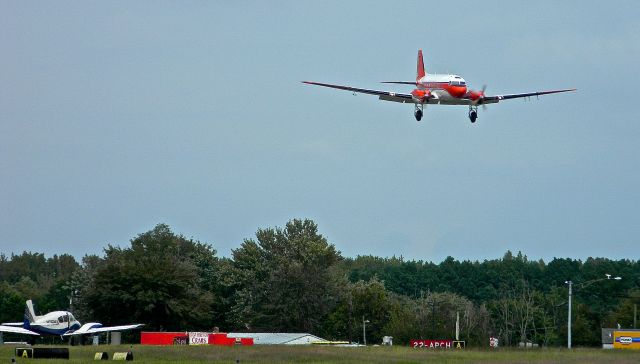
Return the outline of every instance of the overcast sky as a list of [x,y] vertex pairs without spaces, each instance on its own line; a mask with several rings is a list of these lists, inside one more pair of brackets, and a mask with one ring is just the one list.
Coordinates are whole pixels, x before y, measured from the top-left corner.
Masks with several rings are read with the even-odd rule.
[[[371,255],[440,261],[449,255],[459,259],[500,258],[506,250],[520,251],[532,258],[593,256],[636,259],[640,232],[640,110],[636,104],[640,79],[640,3],[620,0],[609,6],[595,1],[484,2],[480,4],[442,2],[300,1],[110,1],[106,2],[0,1],[0,253],[23,252],[98,254],[107,243],[127,246],[130,239],[162,222],[170,225],[175,232],[212,244],[224,257],[259,228],[282,226],[292,218],[312,218],[322,232],[345,256]],[[577,93],[542,96],[538,101],[508,100],[481,110],[476,124],[469,123],[465,106],[429,106],[421,123],[415,122],[412,106],[379,101],[376,97],[300,84],[301,79],[409,93],[410,86],[378,84],[385,80],[414,80],[417,49],[424,50],[427,72],[459,74],[476,90],[487,84],[487,95],[577,87]]]

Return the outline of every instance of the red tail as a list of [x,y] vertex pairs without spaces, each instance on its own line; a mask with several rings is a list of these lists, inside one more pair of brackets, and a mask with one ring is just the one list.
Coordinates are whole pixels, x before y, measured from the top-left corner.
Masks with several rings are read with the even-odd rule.
[[419,50],[418,52],[417,67],[417,72],[416,81],[418,81],[423,77],[426,75],[425,71],[423,59],[422,50]]

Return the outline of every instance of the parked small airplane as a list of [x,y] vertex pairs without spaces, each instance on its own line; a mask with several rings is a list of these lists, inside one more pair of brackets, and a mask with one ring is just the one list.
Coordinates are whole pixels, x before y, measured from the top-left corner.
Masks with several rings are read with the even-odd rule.
[[36,316],[33,305],[32,300],[27,300],[24,319],[24,322],[4,323],[0,324],[0,333],[4,332],[31,335],[49,335],[68,336],[97,334],[102,332],[121,331],[133,329],[143,326],[143,324],[137,324],[105,327],[99,323],[93,322],[82,325],[75,318],[71,312],[67,311],[54,311],[41,316]]
[[414,114],[417,121],[421,120],[425,105],[430,104],[459,105],[469,105],[469,118],[473,124],[478,117],[478,105],[497,103],[502,100],[521,98],[557,93],[576,91],[576,89],[568,89],[489,96],[485,95],[485,86],[479,91],[474,91],[468,88],[466,82],[462,77],[451,74],[426,74],[423,60],[422,49],[418,53],[416,81],[387,81],[382,83],[391,84],[412,85],[416,87],[410,94],[374,90],[307,81],[301,81],[304,83],[354,92],[377,95],[380,100],[415,104],[415,110]]

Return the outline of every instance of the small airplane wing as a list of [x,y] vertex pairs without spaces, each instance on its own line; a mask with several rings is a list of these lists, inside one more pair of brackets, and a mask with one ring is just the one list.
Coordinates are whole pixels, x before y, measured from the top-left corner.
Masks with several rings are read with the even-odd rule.
[[23,327],[24,323],[22,322],[9,322],[5,323],[1,323],[0,325],[5,326],[22,327]]
[[485,96],[485,101],[496,101],[519,98],[524,98],[533,96],[537,96],[549,94],[568,92],[576,91],[578,89],[565,89],[559,90],[543,91],[524,93],[514,94],[510,94],[491,96]]
[[306,81],[302,81],[302,83],[321,86],[331,88],[354,92],[376,95],[382,100],[389,101],[404,103],[413,103],[413,97],[409,94],[398,93],[392,92],[367,89],[357,88],[346,86],[336,85],[314,82]]
[[99,324],[95,324],[90,326],[86,325],[77,330],[63,334],[63,336],[81,335],[115,331],[122,331],[134,329],[144,326],[144,324],[139,324],[125,325],[104,327]]
[[3,324],[4,325],[0,325],[0,332],[13,333],[19,334],[32,335],[38,336],[41,335],[37,333],[23,328],[22,327],[10,326]]

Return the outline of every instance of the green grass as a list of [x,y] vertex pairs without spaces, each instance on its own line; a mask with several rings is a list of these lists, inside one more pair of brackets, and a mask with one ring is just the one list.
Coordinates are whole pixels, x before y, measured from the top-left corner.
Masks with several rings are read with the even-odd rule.
[[[417,349],[406,347],[330,347],[308,346],[254,346],[250,347],[194,346],[148,346],[134,345],[132,349],[134,356],[134,362],[145,363],[237,363],[311,363],[423,363],[427,362],[448,363],[620,363],[640,363],[640,351],[627,350],[577,349],[570,350],[565,349],[531,349],[527,350],[509,349],[501,349],[496,351],[472,349],[453,351]],[[129,350],[130,346],[100,346],[70,347],[70,360],[42,360],[43,363],[81,363],[92,362],[95,352],[107,351],[111,359],[113,352]],[[10,363],[14,355],[14,346],[5,345],[0,347],[0,363]],[[17,363],[30,363],[39,361],[17,358]]]

